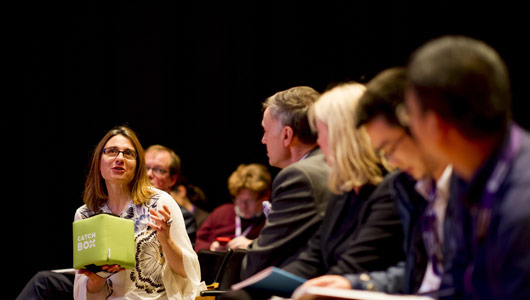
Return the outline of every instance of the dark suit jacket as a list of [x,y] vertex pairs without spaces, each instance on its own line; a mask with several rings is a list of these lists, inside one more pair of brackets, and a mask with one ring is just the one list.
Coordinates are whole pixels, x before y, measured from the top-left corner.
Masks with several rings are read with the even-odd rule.
[[342,274],[379,270],[383,270],[404,259],[403,248],[403,228],[394,203],[390,195],[390,180],[385,180],[376,187],[369,185],[364,186],[358,195],[353,192],[332,198],[329,202],[324,220],[319,230],[311,239],[308,244],[308,248],[297,257],[297,259],[282,269],[305,278],[311,278],[327,274]]
[[197,229],[197,226],[194,215],[188,210],[183,207],[179,205],[180,208],[182,212],[187,232],[193,247],[195,245]]
[[329,168],[320,149],[316,148],[310,152],[306,158],[285,168],[278,173],[272,184],[271,207],[266,223],[257,239],[252,243],[242,264],[241,277],[245,279],[269,266],[276,266],[280,267],[292,261],[307,246],[307,242],[316,231],[321,223],[324,214],[327,201],[332,195],[327,186],[328,180]]

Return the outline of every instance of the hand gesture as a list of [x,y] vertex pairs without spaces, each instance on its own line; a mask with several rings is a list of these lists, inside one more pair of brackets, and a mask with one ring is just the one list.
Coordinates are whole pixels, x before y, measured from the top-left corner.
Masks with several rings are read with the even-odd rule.
[[160,243],[167,243],[170,239],[170,227],[173,220],[170,215],[171,214],[169,208],[165,205],[163,205],[162,209],[157,212],[153,209],[150,209],[151,219],[153,221],[148,224],[151,228],[157,231],[157,237]]

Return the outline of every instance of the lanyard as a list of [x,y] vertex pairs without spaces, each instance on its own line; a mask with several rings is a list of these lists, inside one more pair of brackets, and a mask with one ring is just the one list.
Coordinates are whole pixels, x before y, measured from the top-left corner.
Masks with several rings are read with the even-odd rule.
[[422,236],[427,254],[431,261],[434,274],[440,277],[443,270],[443,257],[442,246],[439,239],[437,227],[436,215],[434,209],[434,203],[436,200],[436,183],[432,180],[430,192],[427,200],[428,204],[421,218],[420,224],[422,232]]
[[252,229],[254,225],[255,224],[250,224],[245,230],[244,232],[241,232],[242,228],[241,222],[241,218],[240,216],[236,214],[235,219],[236,228],[235,229],[235,237],[243,236],[247,236],[248,234]]
[[[521,139],[521,129],[515,124],[510,127],[510,133],[509,142],[507,146],[501,154],[490,176],[487,181],[480,203],[476,224],[476,235],[473,241],[473,251],[476,252],[478,248],[478,244],[485,238],[488,228],[490,224],[495,197],[511,166],[516,155],[520,149]],[[473,294],[472,277],[474,264],[472,261],[468,266],[464,275],[464,283],[466,291],[470,294]]]

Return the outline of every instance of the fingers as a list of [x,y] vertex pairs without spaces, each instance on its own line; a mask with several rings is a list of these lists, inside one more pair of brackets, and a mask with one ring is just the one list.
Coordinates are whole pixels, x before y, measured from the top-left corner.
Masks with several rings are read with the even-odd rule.
[[151,216],[151,218],[157,221],[165,223],[171,218],[171,213],[169,209],[166,205],[164,205],[162,210],[157,211],[151,208],[150,210]]
[[169,209],[166,205],[163,205],[162,209],[161,209],[157,211],[151,208],[150,210],[151,218],[153,222],[149,222],[148,225],[151,228],[157,231],[162,231],[165,229],[170,227],[167,221],[171,219],[171,213]]
[[114,264],[116,265],[105,265],[100,268],[105,271],[110,273],[114,273],[118,272],[122,270],[124,270],[124,268],[121,268],[120,265]]

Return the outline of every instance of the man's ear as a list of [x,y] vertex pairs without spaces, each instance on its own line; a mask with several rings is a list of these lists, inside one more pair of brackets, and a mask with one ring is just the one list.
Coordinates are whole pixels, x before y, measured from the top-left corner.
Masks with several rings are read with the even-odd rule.
[[442,118],[434,111],[431,110],[427,112],[425,116],[426,120],[425,125],[427,126],[428,132],[431,135],[438,146],[447,141],[449,135],[452,128],[452,126]]
[[290,146],[292,142],[294,137],[294,133],[293,129],[289,126],[284,126],[282,130],[282,135],[283,143],[284,147],[288,147]]
[[173,188],[174,188],[175,183],[177,182],[178,176],[177,174],[176,174],[172,176],[171,179],[170,187]]

